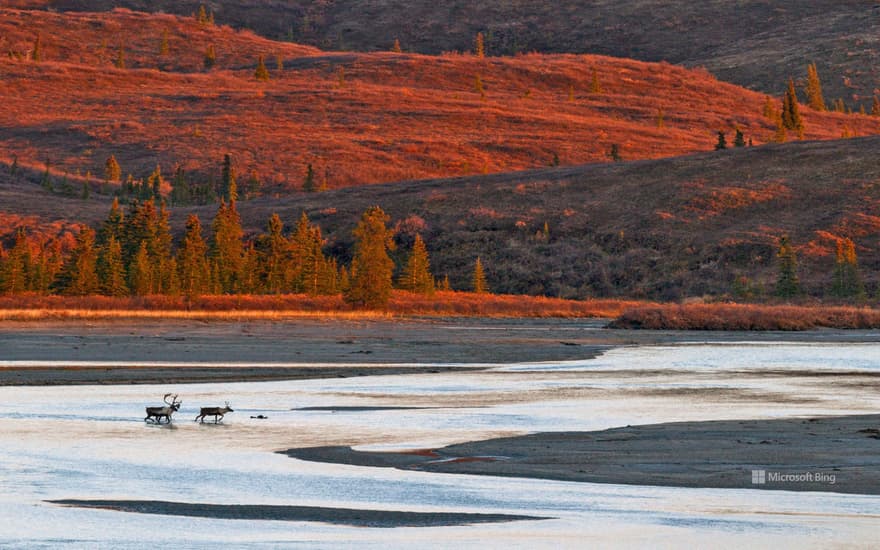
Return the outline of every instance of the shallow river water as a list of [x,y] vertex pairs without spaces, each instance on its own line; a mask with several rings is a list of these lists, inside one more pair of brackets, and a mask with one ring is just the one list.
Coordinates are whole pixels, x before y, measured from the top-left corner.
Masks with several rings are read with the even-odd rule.
[[[880,409],[880,344],[816,344],[773,342],[729,342],[723,343],[620,347],[588,361],[498,365],[486,371],[276,382],[149,386],[0,387],[0,548],[139,548],[146,547],[203,548],[222,546],[241,548],[314,547],[607,547],[611,546],[692,547],[875,547],[880,525],[880,497],[813,492],[663,488],[444,474],[304,462],[273,452],[294,447],[350,444],[359,449],[415,449],[485,438],[542,431],[588,430],[667,421],[782,417],[803,415],[875,413]],[[320,523],[192,518],[61,507],[44,501],[71,498],[155,500],[221,504],[275,504],[391,510],[525,514],[549,519],[446,527],[367,528]],[[144,424],[143,407],[174,391],[184,402],[171,427]],[[235,409],[221,425],[200,425],[192,421],[200,405],[228,402]],[[306,407],[362,407],[418,407],[388,410],[296,410]]]

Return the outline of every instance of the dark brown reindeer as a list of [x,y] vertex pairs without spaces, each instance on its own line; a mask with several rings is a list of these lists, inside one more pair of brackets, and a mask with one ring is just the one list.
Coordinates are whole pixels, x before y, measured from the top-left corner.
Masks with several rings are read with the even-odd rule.
[[200,409],[200,413],[194,420],[203,423],[206,416],[214,416],[214,422],[215,424],[222,420],[225,414],[234,411],[229,405],[228,400],[223,407],[203,407]]
[[[178,394],[169,394],[164,395],[163,400],[166,404],[166,406],[160,407],[146,407],[146,416],[144,420],[145,422],[153,419],[157,424],[161,424],[161,419],[165,418],[167,423],[171,423],[173,413],[179,410],[182,402],[177,400]],[[169,397],[171,397],[171,402],[167,401]]]

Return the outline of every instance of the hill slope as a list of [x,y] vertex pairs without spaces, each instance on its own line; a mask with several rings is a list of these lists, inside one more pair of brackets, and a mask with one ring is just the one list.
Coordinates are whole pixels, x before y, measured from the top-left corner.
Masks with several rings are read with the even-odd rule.
[[[402,182],[273,199],[265,198],[239,203],[249,233],[260,231],[273,211],[281,214],[289,229],[304,210],[325,231],[327,250],[347,262],[352,229],[360,213],[370,205],[381,204],[398,227],[402,255],[417,230],[425,236],[436,276],[449,275],[454,288],[467,288],[474,258],[482,256],[493,291],[572,296],[644,296],[665,299],[730,293],[735,276],[747,276],[754,291],[771,293],[776,276],[775,259],[778,237],[789,234],[800,256],[800,275],[808,292],[822,295],[830,286],[837,238],[854,239],[868,288],[877,289],[880,266],[880,167],[875,159],[880,137],[763,146],[669,159],[569,167],[445,180]],[[32,199],[16,207],[16,218],[2,225],[7,231],[23,218],[63,228],[73,211],[90,223],[97,223],[106,213],[108,202],[48,199],[35,183],[9,182],[9,175],[0,176],[0,205],[13,204],[15,190],[29,185]],[[216,207],[172,209],[172,222],[179,233],[188,212],[197,212],[205,221],[213,217]]]
[[[607,161],[611,145],[618,145],[625,159],[657,158],[713,149],[718,129],[727,131],[729,141],[736,126],[757,144],[768,141],[775,127],[762,113],[765,96],[716,80],[707,74],[662,63],[647,63],[598,56],[538,55],[483,59],[462,55],[434,56],[389,53],[327,53],[296,45],[275,42],[224,27],[200,25],[190,18],[119,11],[99,14],[1,10],[0,32],[8,49],[24,56],[40,33],[43,62],[0,58],[0,77],[7,92],[0,115],[0,160],[41,170],[47,159],[56,173],[103,175],[104,160],[115,154],[125,172],[142,178],[160,164],[167,176],[177,164],[205,179],[216,177],[223,154],[232,153],[244,178],[253,173],[275,192],[301,186],[308,163],[314,166],[318,181],[332,188],[387,181],[509,171],[549,165]],[[830,139],[847,132],[862,135],[880,133],[880,118],[813,112],[804,107],[807,139]],[[263,83],[253,77],[257,57],[267,58],[272,80]],[[218,55],[213,70],[202,69],[204,53],[210,45]],[[122,43],[126,68],[113,67]],[[169,42],[168,53],[160,53],[163,35]],[[602,91],[594,91],[593,70]]]
[[313,44],[326,49],[388,50],[397,38],[406,50],[431,54],[472,49],[476,32],[487,34],[489,51],[499,55],[533,51],[598,54],[705,67],[722,79],[767,92],[781,93],[788,77],[803,76],[808,62],[816,62],[824,78],[828,98],[842,97],[853,103],[868,101],[879,85],[880,38],[875,31],[880,8],[863,0],[815,0],[808,2],[765,0],[691,2],[687,0],[621,2],[617,0],[534,2],[523,0],[488,2],[401,0],[330,1],[208,0],[12,0],[14,6],[44,7],[49,3],[53,9],[97,11],[120,7],[188,15],[194,13],[201,2],[213,8],[218,22],[254,29],[268,37]]

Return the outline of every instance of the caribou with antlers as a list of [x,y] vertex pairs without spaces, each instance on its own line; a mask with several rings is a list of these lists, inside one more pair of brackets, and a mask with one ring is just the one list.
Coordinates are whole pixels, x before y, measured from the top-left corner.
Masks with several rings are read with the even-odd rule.
[[[160,407],[146,407],[146,416],[144,420],[145,422],[153,419],[155,423],[160,424],[162,418],[165,418],[167,423],[171,423],[173,413],[179,410],[182,402],[177,400],[178,394],[169,394],[164,395],[163,400],[166,404],[166,406]],[[171,402],[167,401],[169,397],[171,397]]]
[[214,421],[215,424],[222,420],[225,414],[234,411],[229,405],[228,400],[223,407],[203,407],[200,409],[200,413],[194,420],[203,423],[206,416],[214,416],[215,420]]

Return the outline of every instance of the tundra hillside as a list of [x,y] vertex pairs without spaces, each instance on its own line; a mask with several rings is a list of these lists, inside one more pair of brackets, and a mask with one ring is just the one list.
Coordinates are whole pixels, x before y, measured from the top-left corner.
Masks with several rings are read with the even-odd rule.
[[[721,130],[731,145],[737,128],[755,145],[779,139],[776,117],[782,102],[720,81],[705,73],[662,63],[648,63],[597,56],[539,54],[500,58],[465,55],[430,56],[398,53],[326,53],[180,17],[127,12],[63,13],[0,10],[0,37],[10,56],[0,57],[5,104],[0,112],[0,162],[64,178],[79,192],[82,177],[103,180],[107,158],[115,156],[123,176],[145,177],[159,166],[169,181],[177,166],[192,177],[216,181],[224,154],[232,154],[242,180],[255,180],[267,194],[301,189],[310,172],[316,188],[334,188],[390,181],[501,172],[546,166],[665,157],[713,149]],[[802,106],[805,139],[826,139],[877,134],[880,129],[880,117],[818,112]],[[261,57],[268,72],[268,82],[255,79],[255,69]],[[789,129],[786,139],[797,139],[798,133]],[[214,55],[206,66],[207,51]]]
[[807,63],[815,62],[826,79],[828,101],[842,97],[856,112],[860,104],[869,106],[875,89],[880,88],[880,74],[875,69],[880,59],[880,41],[875,30],[879,9],[876,3],[859,0],[814,0],[807,2],[754,0],[736,1],[642,0],[628,3],[614,0],[534,2],[524,0],[485,2],[412,0],[404,3],[390,0],[336,2],[239,0],[13,0],[10,5],[60,10],[99,11],[122,7],[187,15],[195,13],[202,2],[214,13],[216,22],[254,30],[268,37],[310,44],[326,49],[370,51],[390,49],[397,38],[405,51],[433,54],[471,50],[477,32],[485,34],[487,50],[494,55],[510,55],[523,52],[592,53],[650,61],[662,60],[691,67],[705,67],[721,79],[769,93],[781,93],[788,77],[798,75]]

